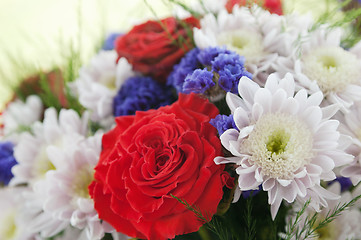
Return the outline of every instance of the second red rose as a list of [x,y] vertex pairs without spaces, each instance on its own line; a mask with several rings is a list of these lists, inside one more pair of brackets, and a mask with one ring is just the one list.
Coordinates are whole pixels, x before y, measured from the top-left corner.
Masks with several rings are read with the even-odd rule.
[[191,39],[192,29],[194,27],[199,27],[199,20],[193,17],[182,20],[178,20],[172,17],[157,21],[148,21],[140,25],[135,26],[131,31],[117,39],[115,43],[115,48],[118,54],[119,58],[124,57],[133,65],[134,70],[138,71],[146,75],[150,75],[160,82],[165,82],[167,77],[172,70],[173,66],[182,58],[184,54],[194,46]]

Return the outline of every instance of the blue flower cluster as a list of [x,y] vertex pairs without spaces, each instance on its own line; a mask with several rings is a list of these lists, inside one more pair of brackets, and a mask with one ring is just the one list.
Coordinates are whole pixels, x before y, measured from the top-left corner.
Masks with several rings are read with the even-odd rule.
[[239,56],[238,54],[224,48],[216,47],[210,47],[202,50],[196,48],[187,53],[181,60],[180,63],[175,66],[172,73],[168,77],[167,84],[176,88],[177,92],[190,93],[190,92],[203,93],[207,90],[218,86],[222,89],[227,92],[237,93],[237,88],[239,80],[243,75],[252,78],[251,73],[247,72],[244,66],[244,57]]
[[10,142],[0,142],[0,184],[2,184],[7,185],[12,178],[13,176],[11,169],[13,166],[17,164],[17,162],[14,157],[13,155],[13,151],[14,145]]
[[246,191],[242,191],[242,195],[241,196],[245,199],[249,198],[249,197],[257,195],[259,192],[263,190],[262,185],[260,185],[259,184],[258,189],[250,190]]
[[200,51],[198,48],[194,48],[185,55],[181,60],[179,64],[175,65],[167,80],[167,84],[172,86],[176,88],[177,92],[183,92],[183,85],[184,81],[188,74],[190,74],[195,70],[198,68],[202,68],[202,66],[198,59],[198,54],[199,56]]
[[183,92],[188,93],[194,92],[197,93],[203,93],[209,88],[213,87],[215,84],[212,79],[213,79],[213,73],[208,71],[205,67],[205,69],[197,69],[191,74],[187,75],[183,84]]
[[215,117],[215,118],[210,120],[210,124],[216,128],[220,136],[227,130],[232,128],[238,130],[238,129],[235,123],[232,115],[226,116],[228,115],[222,115],[220,114]]
[[339,183],[341,187],[341,192],[347,191],[352,185],[352,180],[351,182],[350,178],[344,177],[337,177],[336,179],[328,183],[328,185],[332,185],[335,182],[339,182]]
[[122,35],[121,33],[111,33],[105,40],[102,47],[103,50],[113,50],[115,46],[115,41],[118,37]]
[[140,76],[128,78],[122,86],[113,100],[113,112],[114,116],[133,115],[137,111],[146,111],[146,110],[159,108],[161,106],[167,105],[171,104],[174,100],[170,87],[165,86],[157,82],[150,77]]

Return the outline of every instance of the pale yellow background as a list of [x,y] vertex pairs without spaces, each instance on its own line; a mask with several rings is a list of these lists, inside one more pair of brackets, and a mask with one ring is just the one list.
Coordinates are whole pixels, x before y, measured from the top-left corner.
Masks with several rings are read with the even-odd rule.
[[[85,62],[90,56],[99,37],[113,31],[127,31],[133,24],[155,16],[143,0],[0,0],[0,110],[10,95],[9,86],[17,78],[35,69],[48,69],[55,65],[63,62],[65,53],[67,53],[70,42],[81,48],[82,58]],[[324,1],[304,0],[284,0],[285,10],[289,11],[296,9],[301,12],[312,10],[316,15]],[[161,0],[147,0],[160,17],[170,14],[172,9]],[[184,0],[189,3],[193,0]],[[81,45],[77,44],[80,38]]]

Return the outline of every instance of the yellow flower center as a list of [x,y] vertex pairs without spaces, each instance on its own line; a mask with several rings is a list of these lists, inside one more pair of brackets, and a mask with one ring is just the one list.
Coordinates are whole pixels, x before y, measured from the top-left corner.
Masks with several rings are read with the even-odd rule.
[[1,220],[2,220],[0,226],[0,239],[6,239],[8,240],[15,239],[15,238],[17,234],[17,229],[15,221],[15,211],[11,210],[8,211],[8,212],[4,214]]
[[345,50],[340,47],[323,47],[316,49],[311,52],[303,57],[303,69],[306,76],[308,76],[311,80],[315,80],[318,84],[318,85],[325,95],[332,92],[342,92],[348,85],[356,82],[360,79],[361,75],[360,68],[361,67],[359,61],[355,55]]
[[32,170],[32,175],[36,178],[43,178],[45,175],[47,171],[56,169],[55,167],[49,159],[46,151],[47,145],[43,145],[45,146],[41,146],[35,160]]
[[84,198],[90,198],[89,194],[88,189],[89,184],[93,181],[94,172],[93,168],[92,168],[88,166],[84,166],[84,167],[77,171],[77,175],[73,180],[73,186],[72,184],[74,194],[79,197]]
[[271,113],[262,116],[255,124],[255,126],[253,130],[241,145],[240,150],[250,155],[253,162],[260,167],[263,174],[273,178],[292,179],[296,170],[308,163],[313,155],[312,151],[313,141],[312,133],[306,124],[298,119],[294,116],[280,113]]
[[289,134],[286,133],[284,129],[280,129],[275,131],[269,136],[269,139],[266,145],[267,150],[273,154],[279,154],[285,151],[290,138]]
[[257,63],[262,56],[264,55],[264,51],[262,41],[262,37],[258,34],[256,32],[244,30],[237,30],[235,31],[229,31],[221,33],[217,37],[217,41],[219,45],[226,45],[227,49],[234,51],[240,55],[245,57],[246,63]]

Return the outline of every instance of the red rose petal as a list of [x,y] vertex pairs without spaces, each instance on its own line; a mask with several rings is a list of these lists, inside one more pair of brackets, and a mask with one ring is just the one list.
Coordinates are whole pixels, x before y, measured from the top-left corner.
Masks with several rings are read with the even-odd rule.
[[194,204],[210,217],[216,212],[217,206],[222,197],[222,189],[224,182],[223,166],[216,165],[213,161],[214,157],[221,155],[221,145],[215,128],[209,124],[210,118],[218,114],[217,108],[206,99],[195,94],[186,95],[180,94],[178,102],[158,109],[144,112],[137,112],[135,116],[117,117],[117,126],[103,137],[103,150],[98,164],[95,169],[95,179],[89,188],[90,194],[94,200],[96,210],[103,219],[113,225],[117,230],[134,237],[152,239],[163,239],[172,238],[176,235],[197,231],[202,224],[193,213],[171,196],[172,194],[185,200],[190,204]]
[[[99,218],[107,222],[113,226],[118,232],[122,232],[129,236],[141,238],[147,238],[143,234],[136,230],[131,222],[122,218],[121,218],[110,209],[110,195],[103,195],[102,185],[98,183],[93,182],[93,183],[90,187],[91,191],[91,195],[94,200],[94,207],[98,212]],[[93,197],[96,196],[96,198]]]
[[[185,29],[185,24],[190,30],[194,27],[199,27],[199,21],[192,17],[184,20],[181,24],[179,20],[172,18],[167,18],[160,21],[149,21],[136,26],[126,34],[118,38],[115,42],[115,50],[117,51],[119,58],[124,57],[130,62],[135,70],[147,75],[152,75],[157,81],[165,83],[167,77],[172,70],[174,65],[182,58],[187,51],[194,47],[190,37]],[[186,40],[182,43],[176,41],[181,37]]]

